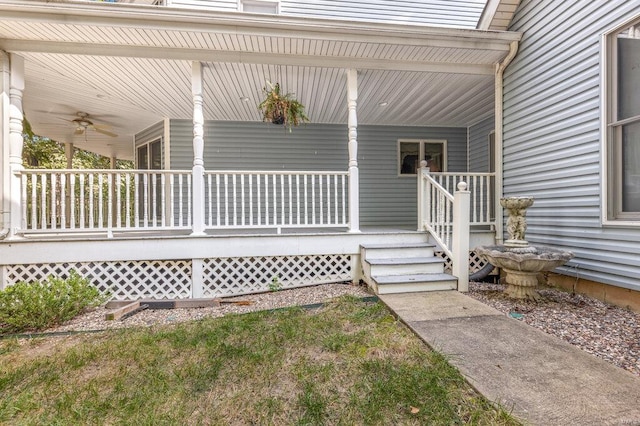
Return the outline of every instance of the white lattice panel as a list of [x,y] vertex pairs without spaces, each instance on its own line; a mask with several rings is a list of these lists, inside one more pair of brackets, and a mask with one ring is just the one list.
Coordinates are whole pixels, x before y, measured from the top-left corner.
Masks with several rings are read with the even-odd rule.
[[76,270],[80,275],[90,278],[93,285],[97,286],[100,291],[111,295],[113,300],[133,300],[143,298],[165,299],[170,298],[187,298],[191,296],[191,260],[174,260],[170,261],[134,261],[112,262],[86,262],[51,264],[13,265],[6,267],[6,284],[11,285],[21,281],[28,281],[43,280],[50,276],[67,278],[72,270]]
[[[472,274],[478,271],[484,267],[488,262],[479,256],[473,251],[470,251],[469,256],[469,273]],[[445,260],[444,271],[450,274],[452,270],[452,262],[446,253],[440,251],[435,254],[441,257]]]
[[269,285],[276,276],[284,289],[307,285],[345,281],[351,279],[351,255],[307,255],[300,256],[241,257],[205,259],[204,266],[204,279],[203,290],[204,296],[223,296],[244,294],[269,290]]

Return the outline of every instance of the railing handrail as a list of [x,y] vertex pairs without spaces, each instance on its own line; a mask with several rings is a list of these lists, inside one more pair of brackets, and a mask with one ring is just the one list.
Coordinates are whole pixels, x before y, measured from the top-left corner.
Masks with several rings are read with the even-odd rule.
[[430,175],[441,176],[470,176],[489,177],[493,177],[497,174],[494,172],[431,172],[427,173]]
[[187,170],[143,169],[24,169],[15,173],[19,174],[27,174],[50,173],[71,173],[80,174],[85,173],[120,174],[124,173],[139,174],[147,173],[148,174],[186,174],[191,173],[191,170]]
[[280,175],[310,175],[341,175],[348,176],[348,171],[301,171],[279,170],[274,171],[272,170],[260,170],[256,171],[252,170],[206,170],[203,174],[208,175],[222,174],[235,175],[250,174],[254,175],[257,174]]
[[[452,259],[453,254],[450,245],[450,234],[451,233],[436,229],[438,226],[442,226],[444,230],[447,227],[446,222],[434,225],[431,215],[431,206],[427,206],[426,211],[426,219],[423,223],[427,230],[440,246],[445,253]],[[449,216],[455,198],[429,174],[425,168],[420,169],[421,175],[421,180],[427,182],[426,186],[421,186],[421,191],[425,191],[430,205],[432,192],[429,189],[430,187],[435,189],[436,194],[444,198],[448,203],[444,208],[445,210],[444,215]],[[442,215],[443,211],[439,211],[440,215]],[[422,218],[419,219],[422,223]]]

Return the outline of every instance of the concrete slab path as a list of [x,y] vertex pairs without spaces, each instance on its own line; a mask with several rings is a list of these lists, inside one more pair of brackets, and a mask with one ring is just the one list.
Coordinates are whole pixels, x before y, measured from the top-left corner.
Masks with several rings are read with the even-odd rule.
[[454,291],[379,295],[380,299],[404,322],[432,348],[446,355],[476,389],[490,400],[499,403],[528,425],[640,425],[640,378],[593,356],[557,338],[509,317],[498,311],[461,293]]

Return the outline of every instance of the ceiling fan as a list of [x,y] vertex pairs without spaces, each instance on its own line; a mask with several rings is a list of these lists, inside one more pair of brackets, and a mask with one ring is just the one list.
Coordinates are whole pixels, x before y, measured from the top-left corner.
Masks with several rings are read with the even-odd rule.
[[94,124],[90,118],[89,114],[85,112],[76,112],[77,117],[71,120],[63,119],[63,120],[71,122],[76,126],[74,133],[74,135],[86,135],[87,129],[90,129],[102,134],[112,137],[117,137],[118,135],[106,129],[111,126],[96,124]]

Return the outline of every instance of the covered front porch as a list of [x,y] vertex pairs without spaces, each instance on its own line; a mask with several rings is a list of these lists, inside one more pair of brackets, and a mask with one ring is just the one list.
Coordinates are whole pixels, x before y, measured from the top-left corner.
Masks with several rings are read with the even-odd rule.
[[[3,146],[2,182],[4,251],[11,247],[12,256],[2,257],[4,279],[10,276],[9,268],[38,264],[72,265],[84,262],[150,262],[161,260],[191,259],[190,297],[201,295],[202,260],[222,257],[229,237],[238,249],[225,257],[304,256],[348,256],[339,261],[349,265],[348,279],[358,279],[358,243],[377,236],[434,240],[442,251],[453,253],[454,190],[459,181],[468,184],[468,225],[500,230],[502,221],[494,200],[500,195],[500,160],[490,173],[488,150],[479,169],[470,146],[470,130],[479,123],[494,122],[499,129],[501,96],[494,89],[501,78],[501,67],[514,53],[519,34],[399,25],[354,23],[216,12],[197,12],[118,4],[14,4],[0,4],[0,46],[3,50]],[[133,170],[25,170],[22,164],[22,119],[26,116],[35,132],[67,144],[70,153],[75,145],[110,157],[135,161]],[[267,81],[278,82],[305,105],[313,123],[288,131],[261,121],[257,106]],[[440,146],[440,172],[431,173],[417,164],[434,145]],[[403,162],[413,154],[413,171],[406,172]],[[499,156],[501,132],[495,132],[495,154]],[[138,251],[152,242],[163,250]],[[388,231],[370,233],[371,226]]]

